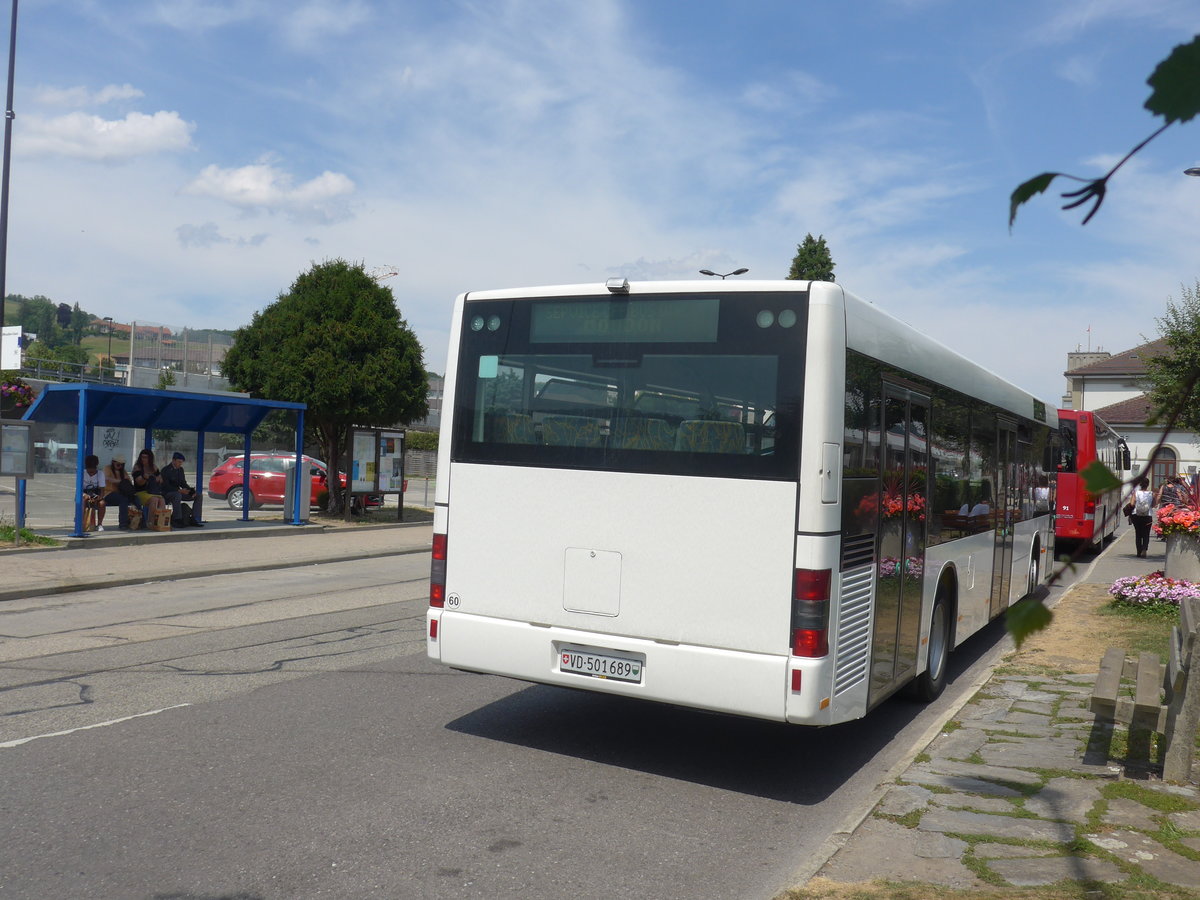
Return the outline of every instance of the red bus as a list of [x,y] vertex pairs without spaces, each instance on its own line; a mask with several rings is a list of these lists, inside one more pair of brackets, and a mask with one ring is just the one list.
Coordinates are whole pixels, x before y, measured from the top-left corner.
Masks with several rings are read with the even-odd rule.
[[1090,412],[1065,409],[1058,410],[1060,437],[1059,459],[1057,469],[1056,546],[1072,548],[1083,543],[1095,549],[1115,536],[1120,517],[1121,489],[1117,488],[1100,495],[1094,495],[1086,491],[1081,473],[1093,462],[1098,460],[1120,475],[1130,469],[1130,455],[1126,442],[1103,419]]

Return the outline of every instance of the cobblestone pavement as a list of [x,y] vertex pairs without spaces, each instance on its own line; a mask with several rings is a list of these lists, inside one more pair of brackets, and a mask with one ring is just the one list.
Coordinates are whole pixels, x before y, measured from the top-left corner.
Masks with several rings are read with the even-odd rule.
[[1000,885],[1037,886],[1067,881],[1114,883],[1141,876],[1182,888],[1200,889],[1200,789],[1144,779],[1124,780],[1122,769],[1107,764],[1111,728],[1096,724],[1087,706],[1094,676],[1026,670],[1014,675],[1001,668],[884,794],[877,805],[819,871],[817,877],[844,883],[884,880],[928,883],[968,889]]

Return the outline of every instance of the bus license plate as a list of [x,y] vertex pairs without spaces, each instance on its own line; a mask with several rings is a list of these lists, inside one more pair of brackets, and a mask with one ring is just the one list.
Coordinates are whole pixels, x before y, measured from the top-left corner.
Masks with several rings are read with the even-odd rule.
[[560,654],[560,670],[592,677],[637,683],[641,683],[642,675],[642,661],[580,650],[562,650]]

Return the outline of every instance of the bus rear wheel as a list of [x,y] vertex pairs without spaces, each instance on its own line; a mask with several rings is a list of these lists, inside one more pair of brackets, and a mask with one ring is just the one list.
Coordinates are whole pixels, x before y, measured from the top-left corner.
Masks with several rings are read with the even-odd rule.
[[938,587],[931,615],[928,646],[928,660],[926,669],[918,675],[911,686],[911,693],[914,698],[922,702],[931,702],[941,695],[946,683],[951,632],[951,618],[950,587],[944,582]]

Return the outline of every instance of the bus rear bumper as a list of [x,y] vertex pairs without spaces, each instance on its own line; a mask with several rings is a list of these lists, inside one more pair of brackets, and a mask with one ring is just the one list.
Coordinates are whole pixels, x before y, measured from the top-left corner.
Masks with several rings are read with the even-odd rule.
[[[427,640],[428,656],[454,668],[506,676],[528,681],[640,698],[719,712],[785,722],[789,657],[638,639],[439,610],[429,610],[429,620],[437,619],[436,640]],[[641,671],[638,682],[581,674],[565,670],[564,653],[579,651],[601,655],[608,654],[638,662]]]

